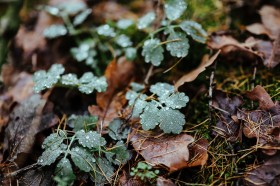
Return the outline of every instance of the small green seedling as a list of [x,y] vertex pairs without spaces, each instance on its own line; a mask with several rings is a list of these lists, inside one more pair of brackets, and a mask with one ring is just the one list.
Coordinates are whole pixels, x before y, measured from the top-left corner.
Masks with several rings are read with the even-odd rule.
[[145,181],[153,179],[157,177],[159,173],[159,170],[154,170],[153,172],[152,168],[153,167],[143,162],[138,162],[137,167],[134,168],[134,167],[130,170],[132,170],[130,173],[131,176],[135,176],[140,178],[142,180],[147,180]]

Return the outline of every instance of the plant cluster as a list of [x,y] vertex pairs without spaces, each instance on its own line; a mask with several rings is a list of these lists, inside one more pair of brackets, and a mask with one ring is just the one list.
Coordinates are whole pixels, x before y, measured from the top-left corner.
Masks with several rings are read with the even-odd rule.
[[154,170],[153,172],[152,168],[153,167],[143,162],[138,162],[137,166],[136,167],[132,167],[130,174],[132,176],[138,177],[142,180],[150,180],[156,178],[159,173],[159,170]]
[[[141,57],[136,55],[141,53],[145,62],[157,66],[161,65],[165,55],[163,45],[171,56],[179,58],[187,57],[190,46],[188,36],[196,41],[204,43],[207,36],[201,25],[193,21],[180,19],[187,7],[185,0],[165,0],[164,5],[164,14],[159,29],[152,26],[158,16],[152,10],[137,20],[124,19],[88,28],[82,26],[92,11],[83,4],[71,3],[63,3],[56,6],[45,6],[41,9],[63,20],[63,24],[56,24],[44,29],[44,36],[49,39],[65,36],[73,37],[77,45],[69,50],[77,62],[86,62],[98,76],[102,74],[101,66],[108,62],[108,51],[114,57],[124,55],[131,61]],[[97,117],[79,116],[72,115],[68,120],[68,125],[72,130],[59,129],[46,138],[42,146],[44,151],[37,164],[44,166],[50,165],[56,162],[55,179],[60,185],[69,185],[73,184],[77,170],[88,173],[91,179],[98,184],[109,182],[114,172],[116,165],[124,164],[130,156],[123,141],[131,129],[122,127],[123,123],[120,119],[115,119],[108,127],[109,135],[113,140],[113,148],[95,129]],[[140,117],[140,122],[144,130],[152,130],[158,126],[165,133],[172,133],[179,134],[182,130],[185,123],[185,115],[178,110],[185,107],[189,99],[185,94],[175,91],[173,86],[167,83],[157,83],[151,86],[147,96],[143,90],[145,86],[135,83],[131,83],[132,89],[127,92],[126,97],[129,106],[133,107],[132,117]],[[95,90],[99,92],[104,92],[108,86],[105,77],[97,77],[91,72],[87,72],[80,77],[72,73],[64,74],[65,68],[60,64],[53,64],[48,71],[41,70],[34,73],[34,91],[38,93],[53,86],[74,87],[78,88],[81,93],[90,94]],[[152,171],[150,166],[140,161],[136,168],[132,169],[131,175],[146,179],[152,179],[157,177],[158,171]],[[166,36],[160,38],[160,33]],[[139,39],[139,35],[144,37]]]
[[76,177],[73,169],[73,165],[83,172],[89,173],[91,178],[97,184],[102,184],[107,181],[110,182],[110,178],[114,173],[114,166],[124,164],[130,158],[130,154],[122,140],[120,139],[114,146],[107,149],[105,148],[106,140],[99,133],[94,130],[97,119],[96,117],[86,116],[78,116],[72,115],[68,121],[69,125],[74,127],[72,131],[68,131],[59,129],[54,133],[48,136],[43,142],[42,147],[44,150],[43,154],[38,159],[38,164],[44,166],[50,165],[56,162],[55,175],[55,180],[61,185],[72,185]]

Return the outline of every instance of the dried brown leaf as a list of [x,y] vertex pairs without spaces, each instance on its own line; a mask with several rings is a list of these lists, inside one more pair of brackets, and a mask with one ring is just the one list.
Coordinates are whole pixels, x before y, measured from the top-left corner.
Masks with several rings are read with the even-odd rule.
[[177,89],[185,83],[188,82],[190,82],[196,79],[199,74],[203,72],[206,68],[207,67],[211,65],[217,58],[220,53],[220,50],[215,54],[208,60],[202,61],[200,65],[195,69],[183,76],[176,82],[174,86],[175,90],[179,90]]
[[235,118],[237,114],[238,107],[240,107],[243,103],[243,101],[241,97],[237,96],[230,96],[230,97],[224,92],[216,90],[213,94],[213,98],[212,103],[213,107],[218,111],[218,121],[216,124],[215,128],[213,129],[213,133],[214,135],[218,135],[226,138],[230,141],[235,141],[238,139],[240,126],[238,122]]
[[[187,167],[199,165],[203,165],[204,161],[198,160],[202,164],[193,162],[193,160],[198,161],[190,156],[189,145],[194,142],[194,138],[192,136],[182,133],[178,135],[174,136],[161,135],[160,137],[145,136],[138,133],[139,134],[134,134],[130,140],[135,150],[142,155],[145,161],[153,165],[158,165],[162,164],[169,168],[169,171],[175,171]],[[202,156],[207,156],[207,153],[203,153]],[[204,148],[205,152],[208,150]]]
[[261,16],[262,22],[266,29],[268,29],[272,34],[272,35],[277,37],[280,32],[280,9],[278,9],[272,6],[263,6],[260,10],[259,12]]
[[263,24],[259,23],[256,23],[246,26],[246,30],[256,35],[267,35],[271,38],[275,38],[274,37],[270,31],[265,27],[264,26]]
[[91,114],[99,116],[99,123],[101,123],[106,127],[114,118],[118,117],[118,112],[122,109],[126,102],[126,100],[122,91],[126,88],[135,76],[135,71],[134,64],[126,60],[125,57],[121,57],[117,62],[114,60],[108,65],[105,72],[105,76],[107,80],[108,86],[107,90],[105,92],[97,93],[96,99],[97,103],[97,106],[90,106],[88,109]]
[[169,179],[167,179],[161,176],[160,175],[157,179],[157,186],[177,186]]
[[244,179],[246,183],[246,185],[251,186],[279,186],[280,184],[280,154],[276,155],[267,160],[264,164],[246,173]]
[[266,91],[264,88],[259,85],[257,85],[254,89],[246,94],[249,99],[254,101],[258,101],[259,103],[259,108],[262,109],[267,110],[271,108],[275,105],[270,96]]
[[238,118],[242,120],[243,124],[243,132],[246,137],[251,138],[257,138],[257,145],[261,148],[263,148],[263,152],[269,155],[274,155],[277,151],[276,149],[280,147],[280,104],[274,104],[268,94],[261,86],[258,86],[246,95],[251,99],[259,102],[259,109],[250,111],[238,111]]

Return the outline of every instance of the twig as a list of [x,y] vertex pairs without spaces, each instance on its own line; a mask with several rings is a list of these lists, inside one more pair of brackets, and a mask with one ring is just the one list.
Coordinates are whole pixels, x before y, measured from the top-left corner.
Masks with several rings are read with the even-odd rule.
[[210,122],[208,123],[212,124],[213,120],[212,122],[212,114],[211,114],[213,110],[213,105],[212,107],[213,101],[213,93],[214,81],[216,68],[217,64],[217,60],[215,60],[212,71],[210,77],[209,92],[208,91],[209,97],[209,116]]
[[[251,89],[252,91],[255,87],[256,76],[257,70],[257,62],[255,62],[253,70],[253,76],[251,82]],[[253,109],[253,101],[251,101],[251,105]]]
[[145,84],[149,84],[149,79],[151,76],[153,71],[153,67],[155,66],[151,65],[145,78],[144,82]]
[[4,177],[0,179],[1,181],[6,179],[9,178],[14,177],[26,171],[34,168],[38,166],[38,165],[39,164],[35,163],[33,164],[32,164],[23,168],[20,169],[11,173],[9,173],[5,175],[4,176]]

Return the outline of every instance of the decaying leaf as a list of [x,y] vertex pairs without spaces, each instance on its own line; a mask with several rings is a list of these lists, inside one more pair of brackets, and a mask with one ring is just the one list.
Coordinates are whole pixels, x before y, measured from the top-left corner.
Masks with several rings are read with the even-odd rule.
[[10,120],[7,127],[5,131],[5,135],[4,148],[5,150],[9,150],[11,154],[10,160],[14,161],[20,166],[24,164],[26,159],[32,148],[35,141],[35,135],[41,131],[52,126],[58,122],[58,118],[52,114],[43,115],[44,108],[47,108],[47,102],[44,98],[43,100],[40,95],[36,94],[27,99],[15,107],[14,111],[10,115]]
[[[145,160],[147,162],[153,165],[158,165],[162,164],[169,168],[169,171],[173,172],[174,171],[187,167],[200,165],[204,165],[207,161],[202,161],[197,159],[189,155],[195,152],[190,152],[190,151],[188,146],[196,140],[192,136],[182,133],[175,136],[171,136],[163,135],[159,137],[150,136],[146,136],[142,134],[138,133],[132,136],[130,140],[135,150],[141,154]],[[196,151],[202,154],[196,154],[196,156],[206,156],[202,159],[207,159],[207,152],[207,147],[202,151]],[[198,162],[195,161],[200,161]]]
[[220,53],[220,50],[208,60],[202,61],[200,65],[195,69],[181,77],[175,84],[174,87],[175,90],[179,90],[177,89],[182,85],[187,82],[190,82],[196,79],[199,74],[203,72],[206,68],[207,67],[211,65],[217,58]]
[[262,165],[246,173],[244,179],[246,183],[246,185],[251,186],[276,186],[280,185],[280,155],[278,154],[270,158]]
[[169,179],[167,179],[163,177],[159,176],[157,179],[157,186],[177,186]]
[[230,96],[230,97],[224,92],[216,90],[213,95],[213,100],[212,105],[218,112],[218,118],[219,118],[213,130],[214,135],[218,135],[223,137],[230,141],[235,141],[238,139],[240,126],[237,120],[237,110],[243,103],[242,98],[238,96]]
[[278,36],[278,35],[280,32],[280,9],[274,8],[276,7],[268,6],[263,6],[259,12],[261,16],[262,22],[265,27],[266,28],[271,32],[273,36]]
[[133,78],[135,74],[134,73],[134,64],[130,62],[125,60],[125,57],[121,57],[117,62],[114,60],[108,65],[106,70],[105,75],[108,85],[107,91],[101,93],[97,93],[96,102],[97,100],[97,106],[93,105],[88,108],[89,112],[93,115],[97,115],[99,119],[99,125],[102,121],[103,126],[108,126],[113,119],[118,117],[118,113],[123,107],[126,102],[124,95],[121,91],[126,87],[127,87]]
[[259,109],[250,111],[238,111],[238,118],[242,120],[243,124],[243,132],[247,138],[257,138],[257,145],[264,150],[262,151],[269,155],[274,155],[277,151],[275,147],[280,147],[280,104],[274,104],[271,99],[267,92],[260,86],[256,86],[252,91],[247,93],[249,99],[259,102]]
[[257,53],[252,50],[251,51],[252,46],[256,43],[252,42],[241,43],[236,40],[236,39],[229,35],[227,35],[223,33],[213,33],[210,37],[209,42],[208,40],[207,44],[210,48],[218,50],[219,48],[221,51],[221,55],[227,55],[229,58],[229,55],[232,55],[232,57],[237,57],[235,52],[238,53],[239,56],[238,57],[244,57],[251,59],[255,59],[256,61],[256,57],[258,57]]

